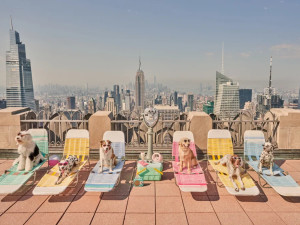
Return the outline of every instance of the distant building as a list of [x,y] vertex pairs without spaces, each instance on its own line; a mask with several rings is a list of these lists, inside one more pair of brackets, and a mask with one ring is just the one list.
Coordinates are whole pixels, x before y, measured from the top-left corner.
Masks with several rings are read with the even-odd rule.
[[171,107],[173,105],[178,105],[177,100],[178,102],[178,94],[176,91],[170,95],[170,103]]
[[174,120],[179,118],[180,114],[180,112],[178,106],[161,105],[154,105],[154,107],[158,112],[161,119],[166,120]]
[[125,97],[125,110],[130,111],[131,109],[131,101],[130,90],[126,90]]
[[222,119],[234,118],[239,112],[239,84],[235,82],[228,82],[219,85],[217,100],[214,110],[215,114],[221,118]]
[[232,82],[234,81],[221,73],[217,71],[216,74],[216,83],[215,99],[214,101],[216,106],[218,102],[219,91],[220,85],[228,82]]
[[203,112],[207,112],[205,113],[210,114],[214,112],[214,102],[208,102],[204,104],[203,105]]
[[145,108],[145,82],[144,73],[141,69],[141,60],[139,60],[139,68],[136,74],[135,87],[135,107],[138,111],[143,112]]
[[75,96],[69,96],[71,97],[67,97],[67,109],[71,110],[69,109],[75,109],[76,107],[75,100]]
[[1,99],[3,100],[0,100],[0,109],[3,109],[7,107],[7,103],[5,99]]
[[187,105],[190,109],[190,111],[193,111],[194,109],[194,95],[193,94],[189,94],[188,97],[188,105]]
[[88,113],[93,114],[96,112],[96,102],[92,97],[88,102]]
[[248,102],[252,102],[252,89],[239,89],[239,97],[240,105],[240,109],[244,109],[245,103]]
[[182,97],[178,97],[177,102],[178,107],[181,112],[183,111]]
[[114,95],[115,101],[117,112],[118,113],[120,111],[121,107],[121,100],[120,96],[119,85],[115,85],[113,86],[114,90]]
[[35,109],[38,113],[40,111],[39,100],[35,100]]
[[268,87],[264,89],[264,93],[262,94],[257,95],[258,108],[258,112],[263,113],[271,109],[272,108],[283,108],[283,105],[284,101],[281,96],[277,95],[274,87],[272,87],[272,56],[270,59],[270,70],[269,85]]
[[10,30],[10,50],[6,52],[6,95],[7,107],[29,107],[35,111],[35,106],[33,86],[32,77],[31,64],[30,60],[26,58],[26,54],[25,45],[20,40],[19,33],[13,29],[13,25]]
[[111,111],[113,114],[114,117],[116,114],[116,107],[115,102],[113,97],[108,97],[107,100],[105,107],[105,111]]
[[105,91],[104,94],[104,105],[105,107],[106,103],[108,96],[108,91]]

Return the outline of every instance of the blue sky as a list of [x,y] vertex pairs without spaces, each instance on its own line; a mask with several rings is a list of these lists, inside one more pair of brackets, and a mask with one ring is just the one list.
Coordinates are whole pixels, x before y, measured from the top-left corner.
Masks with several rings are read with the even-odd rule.
[[202,82],[215,83],[215,71],[221,69],[221,51],[222,41],[225,45],[225,74],[239,82],[241,87],[254,88],[262,88],[268,84],[269,56],[273,55],[273,74],[274,86],[287,89],[299,87],[300,81],[300,1],[276,0],[260,0],[234,1],[216,0],[202,1],[198,0],[190,1],[168,0],[96,1],[58,0],[48,1],[30,0],[24,1],[0,0],[0,83],[5,85],[5,51],[9,49],[9,15],[13,16],[14,27],[20,34],[22,42],[26,44],[27,56],[32,62],[34,84],[59,83],[63,84],[82,85],[87,83],[91,86],[110,87],[114,84],[125,84],[129,81],[134,81],[135,74],[138,67],[138,55],[142,56],[142,68],[147,79],[152,81],[155,74],[158,81],[167,84],[173,88],[198,88]]

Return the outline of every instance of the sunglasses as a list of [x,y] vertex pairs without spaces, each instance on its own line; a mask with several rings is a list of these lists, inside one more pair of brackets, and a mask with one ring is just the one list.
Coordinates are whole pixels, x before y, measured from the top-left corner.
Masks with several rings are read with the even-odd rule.
[[64,166],[68,164],[68,162],[62,162],[64,163],[59,162],[58,165],[60,166],[64,165]]
[[108,144],[109,145],[104,144],[101,146],[106,147],[107,146],[108,147],[112,146]]
[[183,141],[186,143],[191,141],[187,139],[186,139]]

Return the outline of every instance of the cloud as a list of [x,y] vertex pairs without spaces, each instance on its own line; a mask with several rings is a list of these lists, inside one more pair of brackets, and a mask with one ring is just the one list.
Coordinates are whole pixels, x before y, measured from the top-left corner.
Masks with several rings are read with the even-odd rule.
[[240,57],[241,56],[245,58],[246,58],[250,57],[250,53],[245,52],[241,52],[243,53],[240,53]]
[[270,48],[271,52],[276,55],[282,58],[300,58],[300,45],[296,44],[278,44],[280,45],[275,45]]
[[206,52],[205,55],[208,56],[213,56],[214,54],[214,52]]

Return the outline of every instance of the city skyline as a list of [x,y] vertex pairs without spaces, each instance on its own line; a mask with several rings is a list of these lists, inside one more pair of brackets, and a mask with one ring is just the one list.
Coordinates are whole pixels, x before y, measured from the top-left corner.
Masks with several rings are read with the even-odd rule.
[[[9,28],[9,15],[12,15],[16,26],[28,46],[28,54],[34,63],[33,70],[35,85],[40,85],[48,83],[60,83],[66,85],[78,85],[86,83],[108,88],[117,82],[121,84],[129,80],[135,82],[131,72],[136,70],[136,58],[140,53],[143,58],[143,67],[146,75],[145,80],[151,80],[155,75],[159,82],[167,84],[171,89],[182,90],[195,89],[202,83],[214,83],[214,73],[221,70],[221,45],[225,42],[225,74],[239,82],[241,88],[257,88],[262,90],[266,85],[266,78],[268,74],[268,67],[266,63],[272,54],[274,61],[274,86],[285,89],[298,88],[300,83],[297,79],[299,71],[298,61],[300,57],[300,33],[295,29],[299,24],[298,14],[294,13],[300,8],[300,4],[296,2],[275,1],[271,3],[267,1],[254,1],[250,3],[224,3],[220,1],[212,1],[208,3],[191,2],[187,4],[170,1],[150,3],[137,1],[115,3],[109,2],[76,3],[70,2],[58,3],[61,9],[56,12],[51,12],[55,4],[17,1],[3,2],[0,12],[0,41],[0,64],[4,65],[5,51],[8,45],[6,32]],[[1,65],[0,70],[0,84],[5,83],[5,71]],[[77,13],[83,16],[82,19],[76,18]],[[46,14],[42,14],[47,8],[50,12]],[[214,17],[218,14],[219,18]]]

